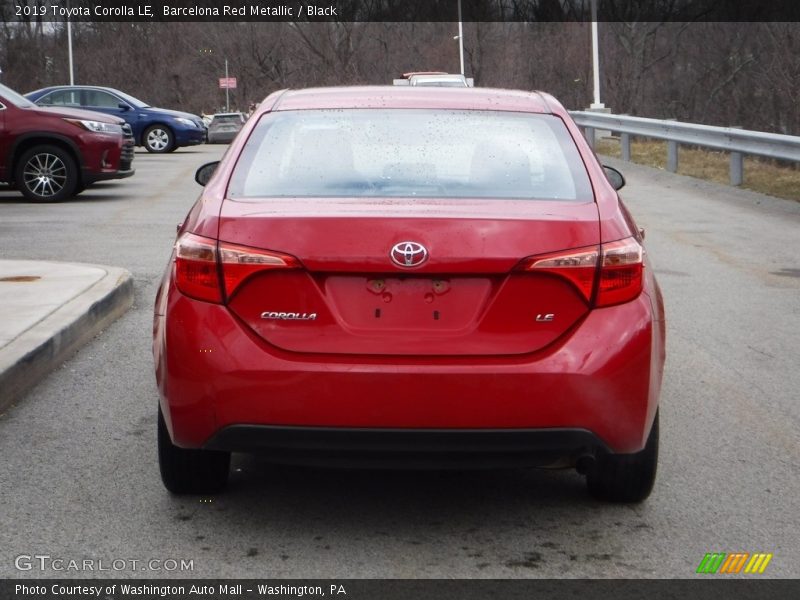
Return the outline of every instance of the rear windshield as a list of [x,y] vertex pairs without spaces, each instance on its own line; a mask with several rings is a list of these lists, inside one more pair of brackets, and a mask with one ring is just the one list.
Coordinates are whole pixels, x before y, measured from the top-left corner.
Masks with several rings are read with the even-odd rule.
[[350,109],[275,112],[264,115],[250,136],[235,167],[229,186],[229,197],[239,199],[273,197],[355,197],[500,198],[592,201],[593,197],[587,173],[573,140],[562,121],[553,115],[505,112],[411,109]]

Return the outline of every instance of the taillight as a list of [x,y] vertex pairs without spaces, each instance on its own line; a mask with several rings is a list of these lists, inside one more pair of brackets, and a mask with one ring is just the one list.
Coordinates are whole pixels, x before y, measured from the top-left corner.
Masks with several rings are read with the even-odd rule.
[[531,257],[523,261],[518,269],[526,271],[544,272],[560,276],[574,285],[588,303],[591,300],[597,277],[596,307],[609,306],[626,302],[634,299],[641,293],[643,282],[643,247],[632,237],[623,240],[602,244],[599,248],[595,246]]
[[597,246],[532,257],[523,262],[519,268],[526,271],[546,272],[563,277],[572,283],[584,297],[587,302],[591,300],[597,268],[599,253]]
[[[220,242],[185,232],[176,243],[176,285],[184,295],[200,300],[216,303],[223,303],[223,290],[226,298],[230,298],[239,286],[252,275],[258,272],[275,269],[297,268],[301,265],[298,260],[292,256],[280,253]],[[220,271],[223,277],[220,281]]]
[[644,249],[634,237],[603,244],[601,252],[601,266],[596,303],[597,307],[608,306],[623,303],[634,299],[641,293],[643,285],[643,267]]
[[175,247],[176,253],[175,263],[176,277],[176,286],[185,295],[200,300],[217,303],[221,303],[222,299],[218,272],[217,257],[217,241],[189,233],[185,233],[178,240]]
[[248,278],[255,273],[267,270],[299,268],[300,264],[295,257],[281,253],[234,245],[221,242],[219,247],[226,297],[230,298],[239,286]]

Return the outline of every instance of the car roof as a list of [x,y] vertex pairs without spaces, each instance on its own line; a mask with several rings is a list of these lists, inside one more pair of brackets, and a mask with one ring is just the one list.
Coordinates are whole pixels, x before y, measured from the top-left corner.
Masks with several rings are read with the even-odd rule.
[[91,89],[105,91],[112,93],[121,93],[121,91],[114,88],[100,86],[75,84],[77,85],[67,85],[51,86],[39,89],[33,92],[29,92],[30,94],[65,89]]
[[273,106],[265,101],[260,112],[318,109],[370,108],[426,108],[505,111],[540,113],[560,113],[564,110],[552,97],[542,92],[485,88],[466,88],[391,86],[360,86],[348,87],[309,88],[300,90],[287,90],[278,97]]
[[447,81],[462,82],[466,86],[466,79],[463,75],[457,74],[416,74],[409,77],[409,80],[414,81]]
[[407,79],[413,76],[428,75],[446,75],[450,73],[443,71],[413,71],[409,72],[403,73],[403,77]]

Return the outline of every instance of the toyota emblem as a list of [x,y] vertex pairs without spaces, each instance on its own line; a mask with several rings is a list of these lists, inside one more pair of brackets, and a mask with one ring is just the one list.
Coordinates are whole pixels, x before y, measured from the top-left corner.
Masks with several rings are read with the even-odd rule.
[[410,241],[405,241],[394,245],[391,250],[390,257],[395,264],[402,267],[415,267],[421,265],[428,258],[428,251],[422,244]]

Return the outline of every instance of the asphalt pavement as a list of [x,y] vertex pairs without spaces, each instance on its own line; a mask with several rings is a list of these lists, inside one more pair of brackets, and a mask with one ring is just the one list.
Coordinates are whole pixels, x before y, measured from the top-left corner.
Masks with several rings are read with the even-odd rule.
[[[133,306],[0,416],[0,571],[2,577],[385,577],[692,577],[705,552],[769,552],[775,555],[762,577],[800,577],[800,418],[798,361],[800,321],[800,204],[615,161],[629,182],[622,195],[647,236],[647,246],[665,296],[668,324],[668,354],[661,408],[662,441],[658,480],[651,499],[636,507],[600,504],[587,497],[582,477],[567,471],[420,472],[346,471],[272,466],[251,457],[235,456],[230,491],[212,498],[173,497],[164,490],[158,476],[155,439],[157,398],[151,358],[152,303],[176,230],[200,190],[191,177],[198,166],[219,156],[225,148],[207,146],[156,156],[137,152],[134,178],[95,185],[74,201],[53,205],[26,204],[14,192],[0,192],[0,257],[4,260],[64,261],[117,267],[131,273],[134,291]],[[104,561],[126,560],[124,569],[102,572],[56,570],[51,559]],[[171,560],[191,562],[191,570],[167,569]],[[51,557],[20,571],[35,554]]]

